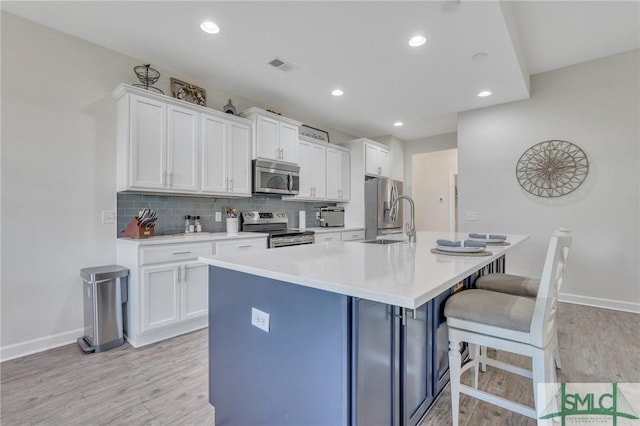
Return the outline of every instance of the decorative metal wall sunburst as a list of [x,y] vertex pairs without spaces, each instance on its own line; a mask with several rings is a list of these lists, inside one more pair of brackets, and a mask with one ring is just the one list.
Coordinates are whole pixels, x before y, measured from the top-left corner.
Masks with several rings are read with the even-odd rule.
[[583,150],[574,144],[563,140],[549,140],[534,145],[524,152],[516,165],[516,177],[524,190],[536,196],[548,198],[564,196],[576,190],[584,181],[588,173],[589,165],[587,157]]

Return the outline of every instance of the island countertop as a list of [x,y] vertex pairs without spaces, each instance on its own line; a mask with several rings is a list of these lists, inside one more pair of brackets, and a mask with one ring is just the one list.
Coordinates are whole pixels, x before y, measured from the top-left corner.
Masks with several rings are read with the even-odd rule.
[[198,259],[206,264],[294,284],[411,309],[416,309],[448,288],[498,258],[527,239],[527,235],[508,234],[507,239],[508,245],[497,246],[488,245],[487,249],[493,255],[480,257],[440,255],[431,252],[437,239],[464,240],[469,236],[465,233],[435,232],[418,232],[416,244],[405,242],[383,245],[358,242],[329,242],[264,250],[259,254],[233,253],[202,257]]

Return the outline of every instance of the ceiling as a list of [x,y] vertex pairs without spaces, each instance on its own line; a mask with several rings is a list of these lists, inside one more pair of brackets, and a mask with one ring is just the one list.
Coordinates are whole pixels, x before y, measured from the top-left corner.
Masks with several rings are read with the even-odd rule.
[[[409,140],[455,131],[457,112],[529,98],[529,75],[563,67],[640,47],[640,1],[518,1],[510,2],[446,0],[442,1],[340,1],[293,1],[283,2],[261,1],[171,1],[69,1],[3,1],[1,8],[22,17],[165,68],[175,70],[213,86],[313,122],[322,123],[344,133],[358,137],[394,136]],[[218,35],[209,35],[198,29],[202,20],[213,20],[221,29]],[[291,71],[282,71],[266,64],[276,57],[294,66]],[[421,33],[428,39],[425,45],[415,48],[408,46],[409,37]],[[335,87],[345,91],[342,97],[330,96]],[[490,90],[493,95],[481,98],[476,95],[483,90]],[[403,127],[393,127],[395,121],[403,121]]]

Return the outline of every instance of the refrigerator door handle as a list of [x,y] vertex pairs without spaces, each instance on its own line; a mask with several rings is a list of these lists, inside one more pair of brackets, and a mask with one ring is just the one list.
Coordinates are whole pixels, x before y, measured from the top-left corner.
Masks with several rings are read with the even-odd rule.
[[398,206],[393,204],[395,202],[398,195],[397,187],[394,183],[391,188],[390,201],[391,208],[389,214],[389,216],[392,222],[395,222],[397,218],[397,214]]

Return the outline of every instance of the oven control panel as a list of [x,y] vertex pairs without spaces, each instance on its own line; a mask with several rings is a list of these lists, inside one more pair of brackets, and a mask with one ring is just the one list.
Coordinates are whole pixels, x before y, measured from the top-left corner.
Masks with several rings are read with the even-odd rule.
[[244,223],[253,224],[286,223],[284,224],[288,223],[288,218],[286,213],[282,212],[264,212],[253,211],[249,212],[242,213]]

